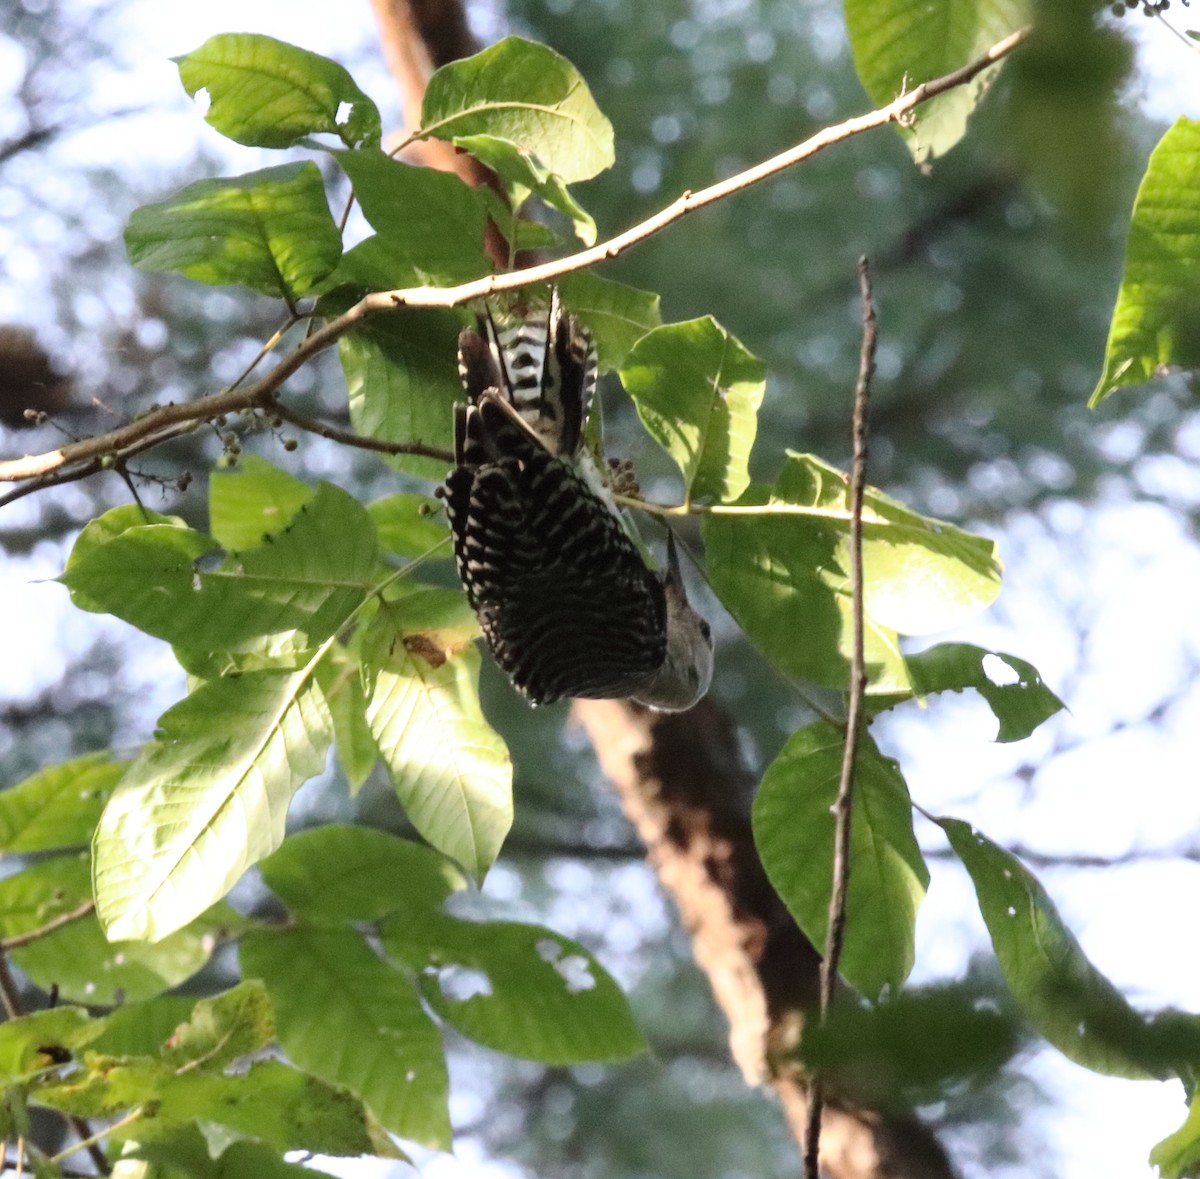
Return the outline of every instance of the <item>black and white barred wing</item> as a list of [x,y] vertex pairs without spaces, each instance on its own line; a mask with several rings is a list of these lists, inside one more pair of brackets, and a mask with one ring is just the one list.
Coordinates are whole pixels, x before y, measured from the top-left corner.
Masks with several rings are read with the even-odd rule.
[[488,390],[475,406],[462,407],[458,426],[464,459],[446,480],[446,496],[459,574],[494,656],[518,689],[537,705],[567,697],[621,698],[639,691],[664,663],[666,603],[662,583],[647,567],[610,508],[586,484],[569,462],[547,453],[501,395]]

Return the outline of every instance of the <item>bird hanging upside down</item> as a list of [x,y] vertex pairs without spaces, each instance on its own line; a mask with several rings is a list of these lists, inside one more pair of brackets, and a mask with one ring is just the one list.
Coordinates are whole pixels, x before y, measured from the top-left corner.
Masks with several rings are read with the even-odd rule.
[[459,337],[459,369],[469,401],[455,410],[455,467],[439,492],[446,500],[459,576],[497,662],[534,706],[568,697],[629,698],[660,711],[681,711],[697,704],[709,687],[714,659],[710,626],[687,603],[672,535],[668,534],[668,568],[664,576],[651,572],[625,529],[612,499],[582,442],[596,380],[596,360],[589,332],[562,310],[555,289],[549,307],[498,328],[489,314],[481,319],[480,331],[464,330]]

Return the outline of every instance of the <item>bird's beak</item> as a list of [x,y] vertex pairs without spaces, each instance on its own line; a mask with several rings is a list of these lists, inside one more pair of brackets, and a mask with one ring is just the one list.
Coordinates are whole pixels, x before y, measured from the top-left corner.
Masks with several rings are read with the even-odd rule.
[[665,591],[677,597],[683,604],[687,602],[685,588],[681,573],[677,549],[675,544],[673,532],[668,529],[667,550],[667,571],[663,582]]

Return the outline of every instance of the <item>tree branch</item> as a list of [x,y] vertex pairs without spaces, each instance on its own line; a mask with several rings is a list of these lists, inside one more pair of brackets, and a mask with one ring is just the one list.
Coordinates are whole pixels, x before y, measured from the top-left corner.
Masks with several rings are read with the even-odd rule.
[[[863,309],[863,329],[858,377],[854,396],[852,422],[853,455],[848,492],[850,516],[849,535],[852,606],[852,652],[847,719],[838,789],[834,806],[836,820],[831,887],[825,949],[820,968],[819,1020],[823,1023],[831,1003],[845,933],[846,905],[851,863],[850,852],[854,774],[863,717],[863,704],[867,681],[865,660],[862,522],[868,442],[867,426],[870,385],[874,373],[877,333],[868,262],[860,257],[857,269]],[[805,1143],[805,1179],[819,1179],[819,1155],[824,1097],[822,1079],[818,1073],[811,1079]]]
[[496,294],[558,279],[564,275],[608,261],[696,210],[748,188],[811,157],[830,146],[887,123],[902,121],[912,110],[940,94],[963,85],[1010,53],[1027,38],[1029,30],[1021,30],[1000,41],[979,58],[956,71],[925,83],[883,107],[821,131],[800,144],[734,176],[695,192],[688,192],[643,222],[597,245],[558,259],[516,271],[498,273],[449,288],[419,287],[372,293],[307,337],[268,374],[254,383],[188,402],[155,407],[130,424],[44,453],[0,462],[0,482],[34,481],[59,470],[99,459],[112,462],[129,455],[133,446],[172,426],[194,424],[246,409],[268,409],[286,380],[313,357],[373,315],[399,307],[450,308]]
[[0,940],[0,959],[10,951],[35,942],[63,927],[76,921],[93,912],[95,908],[95,901],[89,898],[74,909],[59,915],[38,928],[8,937]]

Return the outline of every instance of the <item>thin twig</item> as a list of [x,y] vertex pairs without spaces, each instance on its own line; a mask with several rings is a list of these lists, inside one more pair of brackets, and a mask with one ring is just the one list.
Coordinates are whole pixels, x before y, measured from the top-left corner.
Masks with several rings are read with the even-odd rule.
[[[857,269],[863,309],[863,330],[858,378],[855,391],[852,424],[853,454],[848,493],[851,516],[849,534],[853,629],[853,645],[847,717],[842,762],[834,812],[836,818],[832,878],[825,947],[820,970],[820,1018],[823,1023],[830,1005],[843,943],[846,920],[846,902],[850,872],[850,846],[853,785],[866,685],[864,634],[864,589],[862,547],[862,515],[867,457],[867,420],[870,386],[874,371],[877,332],[868,261],[861,257]],[[815,1074],[810,1086],[804,1161],[806,1179],[819,1179],[819,1149],[823,1095],[820,1074]]]
[[0,940],[0,955],[37,941],[61,928],[78,920],[93,912],[95,908],[95,901],[89,898],[74,909],[59,915],[38,928]]
[[20,1017],[23,1012],[19,993],[9,968],[7,958],[4,954],[0,952],[0,999],[7,1019],[12,1020]]
[[137,420],[113,430],[52,451],[0,463],[0,481],[14,482],[35,479],[67,466],[105,457],[111,462],[125,456],[130,445],[178,424],[197,422],[252,408],[268,409],[285,381],[309,360],[373,315],[400,307],[448,308],[548,281],[608,261],[694,211],[777,174],[831,146],[876,127],[903,120],[914,108],[949,90],[962,86],[1012,52],[1030,35],[1027,28],[1002,39],[979,58],[960,69],[920,85],[881,108],[823,130],[798,145],[732,177],[696,192],[687,192],[654,215],[630,229],[595,246],[543,264],[512,272],[494,274],[449,288],[422,287],[372,293],[307,337],[268,374],[252,385],[231,389],[186,403],[155,407]]
[[454,454],[447,450],[415,442],[391,442],[362,436],[304,416],[276,402],[271,411],[275,416],[303,430],[351,447],[393,455],[416,455],[444,461],[450,465],[454,462]]

